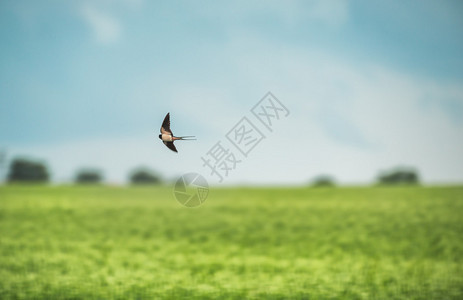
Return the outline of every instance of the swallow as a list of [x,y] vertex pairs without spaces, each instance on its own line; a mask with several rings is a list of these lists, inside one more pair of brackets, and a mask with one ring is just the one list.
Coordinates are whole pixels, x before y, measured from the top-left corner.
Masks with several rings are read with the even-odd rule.
[[178,137],[174,136],[170,128],[170,114],[168,113],[165,117],[160,130],[161,134],[159,135],[159,139],[161,139],[166,146],[171,150],[178,153],[178,152],[174,144],[174,141],[179,140],[195,140],[194,136],[186,136]]

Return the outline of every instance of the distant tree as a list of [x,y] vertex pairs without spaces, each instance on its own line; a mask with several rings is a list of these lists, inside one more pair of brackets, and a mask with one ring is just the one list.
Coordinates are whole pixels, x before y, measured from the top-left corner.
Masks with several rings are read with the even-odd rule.
[[83,169],[79,171],[78,172],[75,178],[75,182],[79,184],[96,184],[100,183],[103,179],[103,177],[100,171],[92,169]]
[[311,185],[315,187],[330,187],[335,186],[335,182],[333,178],[331,176],[325,175],[321,175],[316,177],[312,180],[312,181]]
[[389,185],[418,184],[419,182],[419,176],[416,170],[412,168],[399,167],[385,172],[381,172],[379,176],[378,175],[378,180],[379,184]]
[[47,168],[44,163],[23,158],[15,158],[10,165],[10,168],[8,176],[8,182],[36,182],[34,183],[49,182],[49,174]]
[[5,180],[6,182],[6,178],[4,177],[6,172],[4,172],[4,169],[6,169],[7,161],[7,153],[6,149],[1,149],[0,152],[0,184]]
[[130,175],[130,182],[133,184],[147,184],[145,185],[152,184],[160,184],[162,180],[160,176],[159,176],[155,173],[145,168],[138,168],[133,171]]

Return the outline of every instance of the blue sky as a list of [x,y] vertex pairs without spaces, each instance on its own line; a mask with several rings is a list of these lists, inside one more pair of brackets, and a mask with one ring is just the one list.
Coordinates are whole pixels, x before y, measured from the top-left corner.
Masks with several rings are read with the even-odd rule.
[[[227,179],[227,183],[302,183],[321,173],[331,174],[342,183],[370,183],[380,170],[400,165],[416,166],[426,182],[463,182],[463,120],[463,5],[461,1],[289,1],[186,2],[129,0],[101,1],[1,1],[0,6],[0,146],[7,149],[8,157],[24,155],[46,160],[51,167],[54,181],[70,181],[77,167],[88,166],[104,169],[107,181],[118,183],[126,179],[127,171],[139,165],[146,165],[170,177],[189,171],[205,172],[200,163],[200,157],[229,131],[267,91],[272,91],[291,111],[290,115]],[[160,122],[169,110],[172,115],[173,132],[182,135],[198,135],[198,142],[178,145],[179,155],[170,154],[156,138]]]

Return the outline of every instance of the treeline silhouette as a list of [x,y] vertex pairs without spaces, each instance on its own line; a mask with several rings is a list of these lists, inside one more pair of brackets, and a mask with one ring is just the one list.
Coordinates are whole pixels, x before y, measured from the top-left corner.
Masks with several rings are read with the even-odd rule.
[[[376,185],[416,185],[420,183],[418,171],[414,168],[408,167],[396,167],[389,170],[383,171],[380,172],[376,179]],[[332,187],[336,185],[336,181],[332,176],[328,175],[322,175],[315,177],[311,182],[312,187]]]
[[12,161],[10,168],[10,171],[8,175],[8,182],[39,182],[48,182],[50,178],[49,173],[45,164],[41,162],[24,159],[19,158]]
[[[50,181],[50,174],[46,165],[43,161],[32,160],[25,158],[14,158],[10,165],[7,180],[8,183],[24,182],[33,183],[46,183]],[[386,171],[381,171],[376,179],[376,184],[383,185],[415,185],[420,183],[419,174],[415,168],[397,167]],[[157,173],[145,167],[138,167],[130,172],[128,178],[130,183],[136,185],[154,185],[163,183],[162,177]],[[77,184],[102,184],[104,180],[103,172],[97,169],[89,168],[85,168],[77,171],[75,176],[73,182]],[[309,184],[314,187],[332,187],[336,186],[336,182],[333,176],[324,174],[316,177]]]
[[[10,165],[7,180],[8,183],[46,183],[50,181],[50,176],[46,164],[42,161],[33,160],[25,158],[14,158]],[[129,173],[129,180],[131,184],[138,185],[154,185],[163,183],[162,177],[157,173],[145,167],[138,167]],[[74,183],[79,184],[102,184],[104,180],[103,172],[97,169],[91,168],[84,168],[78,170],[73,180]]]

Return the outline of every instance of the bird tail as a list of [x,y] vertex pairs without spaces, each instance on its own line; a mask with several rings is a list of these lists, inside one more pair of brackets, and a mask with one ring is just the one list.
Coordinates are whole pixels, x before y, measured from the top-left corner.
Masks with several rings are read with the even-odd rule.
[[196,140],[195,136],[183,136],[181,137],[174,137],[174,140]]

